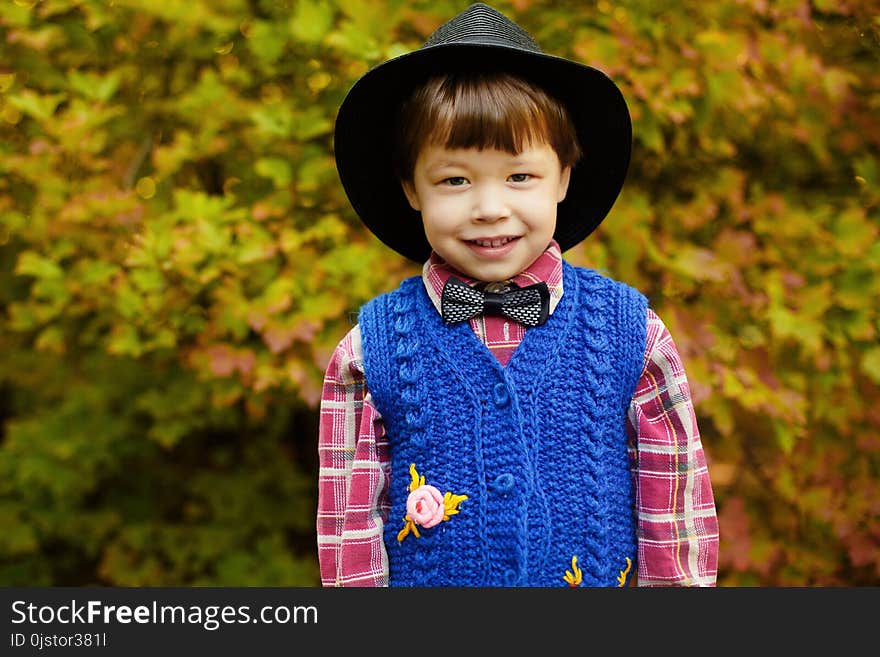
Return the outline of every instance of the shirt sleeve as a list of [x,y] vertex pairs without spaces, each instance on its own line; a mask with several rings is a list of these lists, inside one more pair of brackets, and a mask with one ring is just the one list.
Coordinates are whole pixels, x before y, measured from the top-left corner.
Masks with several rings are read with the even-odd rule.
[[653,310],[648,309],[645,364],[628,412],[628,425],[631,453],[635,461],[636,505],[638,536],[638,586],[687,586],[712,587],[716,585],[719,536],[715,502],[686,374],[678,351],[666,326]]
[[325,372],[320,409],[318,446],[319,465],[317,523],[318,555],[322,587],[351,586],[376,587],[388,585],[388,562],[383,540],[383,532],[388,512],[387,485],[390,457],[383,423],[368,391],[364,374],[360,330],[356,325],[336,347]]

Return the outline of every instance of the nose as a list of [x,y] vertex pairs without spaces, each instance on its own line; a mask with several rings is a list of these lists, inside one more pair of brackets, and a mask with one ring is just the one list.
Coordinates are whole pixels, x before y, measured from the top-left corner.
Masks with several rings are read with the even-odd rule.
[[473,216],[475,220],[483,222],[495,222],[510,216],[510,206],[503,191],[495,185],[484,184],[475,189],[473,212]]

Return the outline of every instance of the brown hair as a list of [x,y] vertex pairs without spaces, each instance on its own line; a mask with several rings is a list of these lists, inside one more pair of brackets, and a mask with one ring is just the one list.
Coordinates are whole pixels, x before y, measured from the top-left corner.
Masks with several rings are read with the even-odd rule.
[[414,91],[402,106],[394,147],[394,163],[397,176],[411,182],[417,156],[426,143],[442,145],[447,148],[494,148],[517,155],[530,143],[545,142],[554,149],[562,166],[573,166],[580,157],[581,151],[572,121],[564,105],[546,93],[543,89],[509,73],[494,72],[490,73],[466,73],[433,77]]

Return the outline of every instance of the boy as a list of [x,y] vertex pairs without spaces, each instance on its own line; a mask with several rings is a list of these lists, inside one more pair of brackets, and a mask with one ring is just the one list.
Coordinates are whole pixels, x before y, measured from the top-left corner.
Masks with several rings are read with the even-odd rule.
[[585,238],[604,219],[622,188],[631,150],[631,122],[624,99],[612,81],[596,69],[545,54],[521,28],[487,5],[475,4],[439,28],[420,49],[369,70],[349,92],[336,118],[336,160],[343,186],[360,218],[387,246],[424,265],[422,274],[364,305],[357,324],[337,347],[326,370],[319,437],[318,549],[323,586],[626,586],[715,586],[718,536],[714,500],[684,372],[669,333],[638,290],[564,261],[560,254]]

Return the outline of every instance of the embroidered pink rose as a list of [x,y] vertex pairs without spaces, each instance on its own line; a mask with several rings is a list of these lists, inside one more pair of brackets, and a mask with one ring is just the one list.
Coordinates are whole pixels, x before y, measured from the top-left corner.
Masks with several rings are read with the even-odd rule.
[[453,516],[459,514],[459,504],[468,499],[468,495],[458,495],[448,491],[444,495],[436,487],[425,484],[425,477],[419,474],[413,462],[409,469],[411,480],[406,505],[407,513],[404,518],[404,526],[397,535],[397,541],[402,542],[411,532],[416,538],[420,538],[419,526],[428,529]]
[[439,524],[444,518],[446,512],[443,495],[435,486],[422,484],[409,493],[406,504],[407,514],[414,523],[426,529]]

